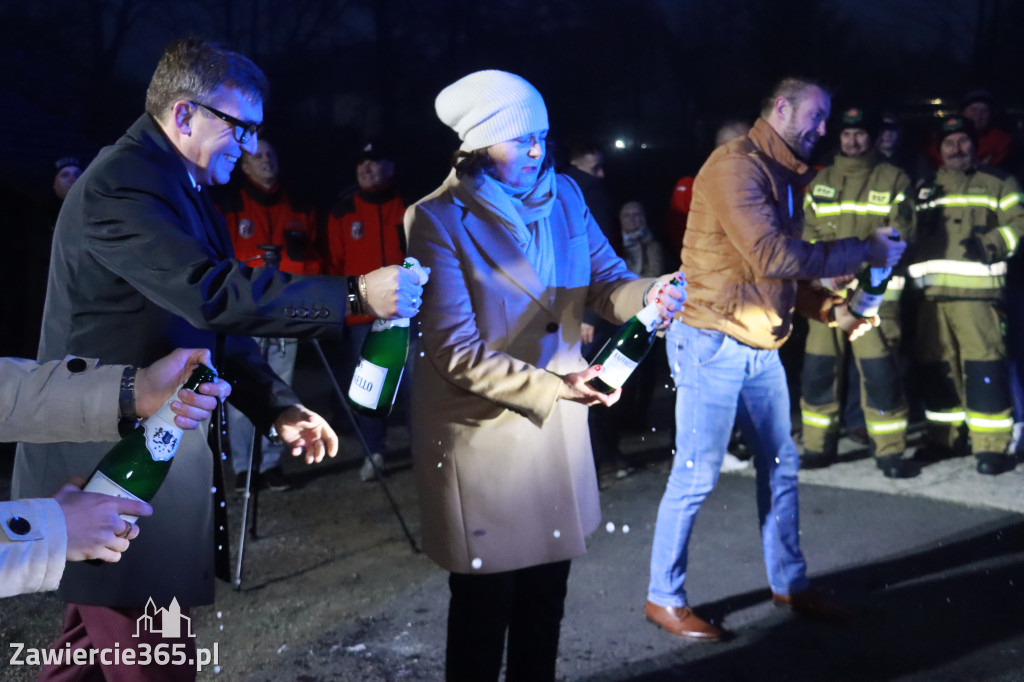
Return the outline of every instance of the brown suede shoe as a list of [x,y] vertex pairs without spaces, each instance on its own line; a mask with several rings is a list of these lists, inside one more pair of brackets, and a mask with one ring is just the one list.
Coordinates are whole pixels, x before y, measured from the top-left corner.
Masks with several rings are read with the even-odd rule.
[[772,598],[773,604],[778,607],[788,607],[798,614],[819,620],[836,622],[848,620],[850,616],[850,612],[826,596],[820,591],[813,587],[809,587],[803,590],[788,595],[784,594],[773,593]]
[[697,616],[689,606],[677,607],[665,607],[647,601],[645,608],[646,618],[671,633],[680,636],[708,641],[720,640],[724,633],[719,628]]

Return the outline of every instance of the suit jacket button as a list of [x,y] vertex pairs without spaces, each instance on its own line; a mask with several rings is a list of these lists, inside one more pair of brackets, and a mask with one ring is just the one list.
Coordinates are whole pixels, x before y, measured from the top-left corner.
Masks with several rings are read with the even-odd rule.
[[31,523],[26,519],[15,516],[7,520],[7,526],[12,533],[16,535],[27,535],[31,530]]
[[549,322],[546,327],[546,331],[549,333],[554,333],[558,330],[559,326],[556,322]]
[[67,369],[72,373],[79,373],[85,371],[87,368],[87,362],[81,358],[72,358],[67,363]]

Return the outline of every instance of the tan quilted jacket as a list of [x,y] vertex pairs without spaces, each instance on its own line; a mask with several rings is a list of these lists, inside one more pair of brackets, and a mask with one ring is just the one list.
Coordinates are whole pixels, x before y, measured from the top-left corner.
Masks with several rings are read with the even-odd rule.
[[812,244],[803,240],[802,189],[812,175],[806,163],[799,159],[766,121],[759,119],[748,135],[721,146],[713,152],[696,177],[681,257],[687,281],[688,298],[680,318],[690,326],[721,331],[749,346],[765,349],[779,348],[790,334],[799,282],[854,273],[859,270],[866,253],[866,243],[856,238]]

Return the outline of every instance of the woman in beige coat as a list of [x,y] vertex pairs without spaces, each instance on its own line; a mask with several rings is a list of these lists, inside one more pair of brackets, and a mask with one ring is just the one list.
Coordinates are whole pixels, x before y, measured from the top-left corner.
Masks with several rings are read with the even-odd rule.
[[508,632],[507,680],[552,680],[570,559],[586,553],[584,537],[600,523],[597,484],[587,427],[587,406],[615,403],[620,392],[605,396],[585,384],[600,371],[587,366],[580,353],[580,323],[585,305],[616,322],[624,322],[659,292],[665,317],[681,305],[680,289],[656,287],[657,279],[638,280],[611,249],[572,179],[554,173],[546,153],[547,112],[540,94],[522,78],[499,70],[473,73],[442,90],[435,103],[439,118],[458,133],[462,143],[451,172],[440,188],[410,208],[406,216],[410,253],[433,272],[420,312],[421,350],[414,372],[412,418],[413,450],[422,514],[424,546],[428,555],[451,573],[447,660],[448,680],[497,680]]

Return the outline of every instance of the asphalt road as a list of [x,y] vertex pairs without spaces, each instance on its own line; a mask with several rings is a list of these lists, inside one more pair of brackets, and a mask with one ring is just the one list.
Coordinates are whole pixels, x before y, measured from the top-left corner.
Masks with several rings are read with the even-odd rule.
[[[670,394],[656,399],[651,426],[624,441],[624,448],[647,462],[626,480],[610,480],[601,495],[606,527],[591,536],[588,555],[573,562],[558,668],[559,679],[597,682],[683,680],[757,682],[1024,682],[1024,466],[998,477],[980,477],[969,458],[928,465],[917,478],[894,482],[881,476],[863,449],[843,440],[841,463],[825,470],[801,472],[802,543],[813,581],[852,609],[854,617],[842,626],[810,622],[771,606],[761,555],[751,470],[725,474],[700,513],[691,546],[688,593],[695,608],[732,634],[726,642],[704,643],[675,638],[645,621],[643,612],[654,518],[667,475],[670,449]],[[224,659],[220,672],[204,671],[199,679],[312,682],[442,680],[448,576],[410,549],[381,491],[355,477],[360,455],[348,438],[347,459],[304,474],[302,488],[264,497],[263,538],[252,545],[251,572],[241,593],[219,585],[217,605],[195,610],[201,643],[219,641]],[[0,602],[0,640],[46,643],[55,634],[61,609],[52,596],[37,595]],[[389,486],[414,534],[420,529],[403,429],[392,429]],[[33,671],[8,667],[0,660],[0,679],[31,679]],[[301,464],[289,459],[289,470],[302,472]],[[314,395],[306,402],[326,413]]]
[[[814,623],[773,607],[766,587],[757,526],[753,477],[745,472],[725,475],[702,510],[692,542],[688,592],[697,611],[728,629],[732,638],[722,643],[694,642],[673,637],[645,621],[643,613],[653,523],[668,467],[664,460],[608,487],[602,495],[605,520],[614,524],[613,533],[602,527],[590,540],[590,553],[573,564],[558,670],[560,679],[594,682],[672,680],[833,682],[883,680],[907,682],[1024,681],[1024,516],[1012,511],[937,500],[903,491],[875,492],[808,483],[801,487],[802,542],[814,582],[851,608],[855,617],[843,626]],[[244,680],[442,680],[447,593],[446,575],[438,572],[315,640],[291,646],[277,663]],[[840,466],[872,473],[872,462],[858,460]],[[407,485],[411,471],[393,475],[392,485]],[[1015,472],[997,482],[1020,489]]]

